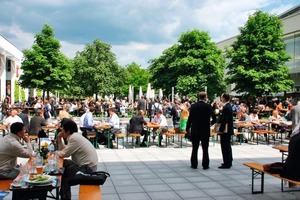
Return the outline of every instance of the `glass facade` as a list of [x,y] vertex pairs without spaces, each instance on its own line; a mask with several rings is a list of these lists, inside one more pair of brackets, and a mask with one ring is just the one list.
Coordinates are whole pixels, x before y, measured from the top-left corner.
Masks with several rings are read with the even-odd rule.
[[294,87],[298,90],[300,89],[300,32],[289,35],[283,38],[286,48],[287,53],[293,58],[285,64],[290,67],[290,75],[292,79],[295,83]]

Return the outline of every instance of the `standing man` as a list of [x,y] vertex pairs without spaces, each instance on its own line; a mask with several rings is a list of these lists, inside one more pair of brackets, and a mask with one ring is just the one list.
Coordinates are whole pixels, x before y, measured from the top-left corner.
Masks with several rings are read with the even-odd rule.
[[146,112],[146,107],[147,103],[143,95],[142,95],[139,100],[137,106],[138,113],[140,110],[144,110],[142,111]]
[[197,169],[198,165],[198,149],[201,140],[201,144],[203,152],[202,162],[202,166],[204,170],[209,169],[209,155],[208,151],[210,132],[210,125],[213,125],[216,121],[216,117],[214,112],[210,104],[206,103],[207,99],[207,94],[204,92],[199,92],[198,97],[199,101],[191,106],[190,112],[187,123],[186,130],[188,133],[191,130],[192,152],[191,157],[191,168]]
[[292,125],[292,129],[294,129],[296,127],[300,120],[300,101],[298,101],[296,106],[293,106],[293,107],[291,111]]
[[220,138],[221,148],[223,159],[223,164],[217,168],[224,169],[229,169],[232,165],[232,159],[233,161],[232,155],[231,142],[230,144],[231,137],[234,133],[233,128],[233,115],[232,108],[229,101],[230,101],[230,95],[225,93],[223,93],[221,97],[221,100],[223,104],[223,108],[220,114],[220,118],[219,118],[218,122],[220,125],[219,131],[220,133]]

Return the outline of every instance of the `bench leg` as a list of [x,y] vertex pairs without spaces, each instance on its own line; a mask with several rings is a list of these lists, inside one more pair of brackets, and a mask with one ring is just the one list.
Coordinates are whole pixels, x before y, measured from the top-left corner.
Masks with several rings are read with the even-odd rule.
[[[252,169],[252,194],[257,194],[264,193],[264,173],[259,171],[257,171],[254,169]],[[254,191],[254,179],[259,175],[261,175],[261,190],[259,191]]]

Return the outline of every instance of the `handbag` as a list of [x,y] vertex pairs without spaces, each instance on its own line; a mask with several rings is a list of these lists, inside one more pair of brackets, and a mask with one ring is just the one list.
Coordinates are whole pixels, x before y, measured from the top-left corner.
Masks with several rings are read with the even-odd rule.
[[108,177],[110,177],[110,175],[108,172],[100,171],[93,172],[89,174],[84,173],[80,171],[78,172],[77,172],[75,176],[71,177],[68,182],[70,186],[79,185],[77,184],[84,185],[103,185]]
[[221,131],[220,133],[219,129],[221,125],[222,124],[215,124],[214,127],[214,131],[219,134],[228,133],[228,125],[226,122],[225,128],[222,133]]
[[283,169],[284,163],[278,162],[274,162],[276,163],[267,164],[263,165],[264,170],[269,172],[273,174],[277,174],[281,173],[281,172]]

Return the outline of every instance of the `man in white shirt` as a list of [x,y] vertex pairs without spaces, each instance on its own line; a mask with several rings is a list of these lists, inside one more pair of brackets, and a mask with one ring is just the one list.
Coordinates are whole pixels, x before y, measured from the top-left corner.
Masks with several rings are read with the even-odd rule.
[[[162,114],[162,110],[159,110],[155,116],[154,117],[153,121],[150,123],[154,124],[158,124],[160,125],[160,129],[161,133],[163,133],[167,132],[168,130],[168,125],[166,117]],[[162,135],[163,134],[160,134],[159,142],[159,146],[161,146],[161,142],[163,138]]]
[[3,122],[3,128],[6,129],[7,132],[10,132],[10,127],[13,123],[18,122],[24,123],[23,122],[22,120],[18,115],[17,116],[18,112],[16,109],[12,109],[11,112],[11,116],[7,117]]
[[[109,112],[110,117],[108,122],[109,124],[112,128],[110,129],[112,138],[113,141],[115,138],[115,133],[116,135],[119,131],[120,133],[120,120],[118,116],[115,112],[115,109],[110,107]],[[111,147],[113,147],[112,144]]]

